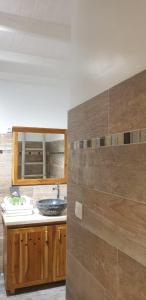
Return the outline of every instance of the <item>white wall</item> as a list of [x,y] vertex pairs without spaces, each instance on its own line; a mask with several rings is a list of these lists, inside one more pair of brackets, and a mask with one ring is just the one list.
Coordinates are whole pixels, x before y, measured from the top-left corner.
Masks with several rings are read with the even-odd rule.
[[73,61],[72,70],[74,70],[74,75],[72,75],[72,89],[71,93],[72,97],[72,106],[80,103],[96,95],[146,68],[146,36],[145,32],[146,26],[146,1],[144,0],[90,0],[72,0],[72,52]]
[[70,97],[69,89],[62,85],[43,86],[39,85],[38,86],[30,84],[5,81],[0,80],[0,132],[6,132],[8,128],[10,128],[13,126],[26,126],[58,128],[67,128],[67,110],[69,109]]

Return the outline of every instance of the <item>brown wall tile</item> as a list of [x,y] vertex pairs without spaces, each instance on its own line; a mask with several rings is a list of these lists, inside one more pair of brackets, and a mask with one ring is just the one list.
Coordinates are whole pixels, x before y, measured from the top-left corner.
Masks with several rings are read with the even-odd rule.
[[[68,265],[67,284],[67,288],[68,288],[70,292],[68,292],[72,295],[72,299],[67,293],[67,300],[73,299],[73,300],[77,299],[78,300],[105,300],[105,291],[104,289],[95,278],[70,252],[68,255]],[[111,300],[116,300],[113,298],[111,298]]]
[[[111,146],[111,137],[106,139],[106,147],[97,149],[70,149],[69,154],[68,215],[68,262],[67,285],[68,293],[67,300],[75,299],[79,300],[83,299],[116,300],[146,300],[146,287],[145,283],[146,273],[146,189],[146,144],[138,144],[140,141],[145,142],[145,129],[140,137],[136,132],[132,132],[132,141],[136,143],[135,145],[121,145],[123,137],[120,132],[144,128],[146,128],[146,70],[139,74],[114,87],[108,91],[75,108],[69,112],[69,141],[88,139],[115,133],[114,142],[117,146]],[[81,202],[83,206],[83,220],[77,219],[75,215],[75,201]],[[86,278],[96,282],[95,286],[101,287],[98,298],[98,291],[94,293],[94,288],[86,283]],[[84,293],[82,286],[82,281],[88,286],[89,292]],[[77,278],[80,284],[79,286],[75,284],[74,278]],[[85,279],[83,274],[86,273]],[[81,278],[78,274],[82,274]]]
[[141,203],[129,200],[110,194],[105,193],[90,189],[86,186],[73,185],[69,185],[68,191],[69,195],[68,214],[73,220],[77,222],[81,222],[75,216],[75,201],[82,202],[83,206],[83,217],[82,226],[99,237],[103,239],[115,247],[120,249],[141,263],[146,264],[145,255],[146,257],[146,238],[145,240],[146,232],[146,204]]
[[107,134],[108,122],[108,93],[107,91],[102,94],[97,96],[86,102],[82,105],[78,106],[72,110],[69,111],[68,133],[69,139],[71,142],[72,140],[85,139],[92,138]]
[[96,278],[102,287],[115,297],[116,297],[116,293],[117,289],[116,285],[117,259],[117,250],[113,247],[108,244],[103,240],[91,233],[80,225],[75,222],[70,220],[68,224],[68,240],[69,238],[68,244],[69,250],[76,259],[80,261],[81,265],[95,278]]
[[146,298],[146,267],[143,266],[132,259],[128,256],[119,251],[118,258],[119,267],[118,272],[119,281],[118,294],[118,300],[145,300]]
[[146,242],[142,243],[142,237],[137,237],[135,233],[135,235],[117,226],[112,222],[106,218],[99,214],[94,214],[91,210],[87,210],[85,211],[84,212],[84,224],[83,222],[84,227],[95,235],[103,239],[109,243],[109,244],[119,248],[122,251],[126,253],[144,265],[146,265],[146,259],[145,261],[146,253],[146,248],[145,243]]
[[134,129],[145,128],[146,126],[146,70],[129,79],[115,86],[109,90],[109,132],[111,133],[125,131]]
[[101,149],[95,150],[91,149],[91,150],[86,149],[81,151],[79,150],[73,152],[72,157],[69,163],[69,182],[82,185],[86,185],[95,189],[109,193],[115,194],[124,197],[141,202],[146,202],[146,183],[145,185],[146,177],[146,144],[139,144],[137,145],[127,145],[116,147],[106,147]]

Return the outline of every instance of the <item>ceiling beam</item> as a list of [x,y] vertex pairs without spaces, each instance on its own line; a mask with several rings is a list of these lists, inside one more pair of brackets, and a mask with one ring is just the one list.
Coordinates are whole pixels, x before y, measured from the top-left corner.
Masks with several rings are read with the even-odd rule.
[[22,83],[38,85],[45,86],[55,85],[60,82],[60,80],[56,78],[43,76],[36,76],[20,74],[5,72],[0,72],[0,80],[7,81],[17,82]]
[[27,82],[39,84],[39,79],[41,85],[52,84],[57,80],[61,81],[64,80],[69,77],[70,70],[69,63],[68,61],[64,61],[55,59],[47,58],[25,54],[15,52],[5,51],[0,51],[0,80],[6,80],[23,82]]
[[0,30],[4,30],[6,29],[12,31],[16,31],[25,33],[29,35],[37,35],[40,37],[52,39],[59,39],[67,42],[68,41],[70,40],[70,27],[69,25],[54,23],[56,22],[48,22],[28,17],[21,16],[0,12]]
[[18,52],[3,50],[5,51],[0,50],[0,61],[12,62],[16,63],[20,63],[34,65],[51,66],[60,65],[60,67],[64,65],[64,64],[67,60],[58,59],[50,58],[28,54],[18,53]]

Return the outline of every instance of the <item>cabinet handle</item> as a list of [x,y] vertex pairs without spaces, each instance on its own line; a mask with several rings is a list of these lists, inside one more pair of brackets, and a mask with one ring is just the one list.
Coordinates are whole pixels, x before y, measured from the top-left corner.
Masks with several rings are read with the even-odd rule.
[[50,243],[47,241],[44,242],[48,245]]
[[59,235],[58,240],[59,238],[60,243],[62,243],[62,234],[60,229],[59,231]]
[[27,242],[25,245],[26,246],[28,246]]
[[58,238],[60,242],[60,230],[58,230]]

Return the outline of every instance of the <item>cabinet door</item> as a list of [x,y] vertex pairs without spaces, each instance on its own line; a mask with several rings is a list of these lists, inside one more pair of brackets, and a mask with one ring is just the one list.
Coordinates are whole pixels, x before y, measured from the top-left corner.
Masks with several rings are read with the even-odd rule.
[[55,230],[54,235],[54,245],[53,262],[53,281],[56,281],[65,280],[66,261],[66,224],[62,224],[64,225],[58,225],[54,226]]
[[18,287],[25,286],[42,283],[48,281],[46,282],[52,281],[52,226],[42,226],[38,227],[34,227],[14,229],[8,229],[7,244],[8,255],[7,258],[7,288],[10,289],[13,287],[17,288]]

